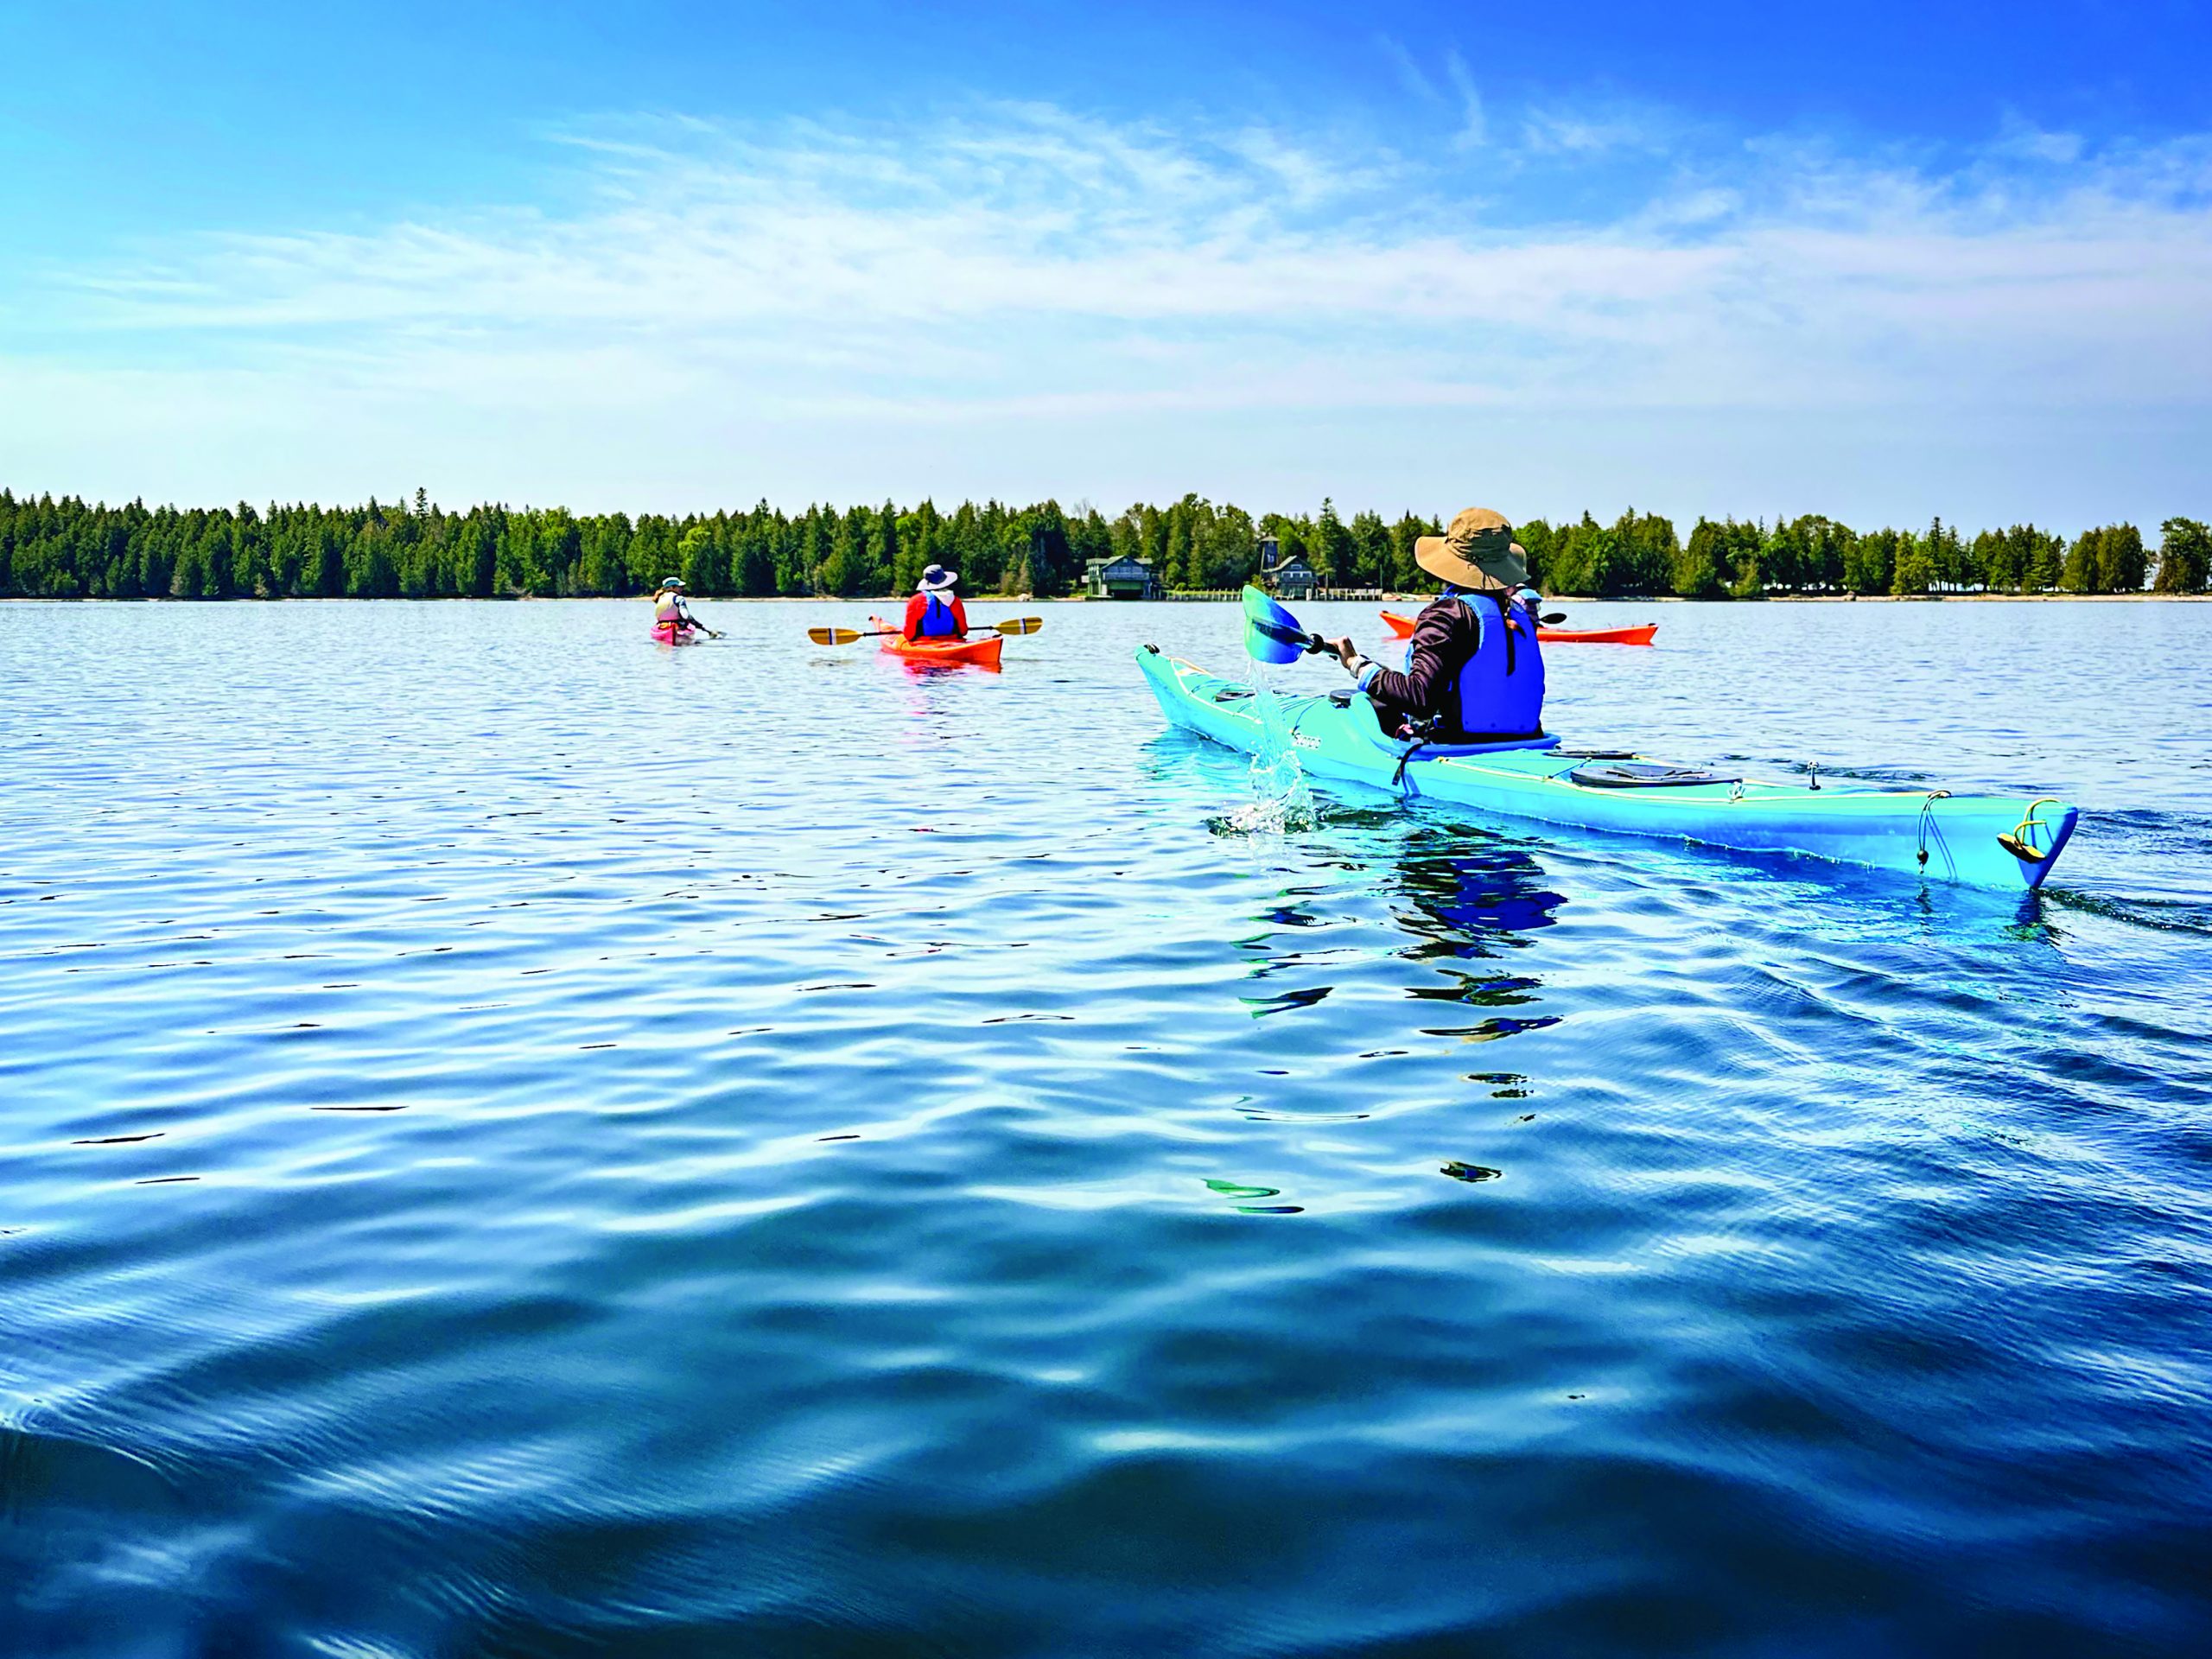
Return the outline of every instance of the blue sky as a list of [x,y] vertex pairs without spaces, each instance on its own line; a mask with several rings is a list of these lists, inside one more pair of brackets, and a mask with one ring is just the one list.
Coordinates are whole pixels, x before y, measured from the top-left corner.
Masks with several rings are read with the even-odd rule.
[[1855,522],[2212,517],[2212,16],[2202,4],[2090,5],[1365,6],[225,6],[0,4],[13,69],[0,96],[0,481],[23,489],[200,501],[433,494],[634,510],[991,494],[1120,505],[1192,491],[1260,508],[1339,505],[1443,513],[1476,499],[1513,512],[1833,512]]

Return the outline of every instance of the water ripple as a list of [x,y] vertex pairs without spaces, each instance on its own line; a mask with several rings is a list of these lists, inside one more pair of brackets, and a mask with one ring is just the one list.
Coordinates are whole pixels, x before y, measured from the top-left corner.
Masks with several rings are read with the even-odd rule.
[[[1164,733],[1127,660],[1140,639],[1216,664],[1236,649],[1230,607],[1058,607],[995,676],[926,675],[798,643],[839,607],[730,607],[731,641],[672,653],[647,645],[628,606],[0,607],[0,1654],[1188,1653],[2183,1653],[2212,1627],[2212,782],[2191,718],[2212,694],[2205,607],[1668,607],[1657,650],[1554,653],[1554,723],[1590,740],[1841,776],[2067,793],[2090,811],[2055,886],[2028,904],[1859,873],[1322,797],[1317,821],[1257,804],[1246,759]],[[2008,664],[2063,642],[2069,664],[2022,734]],[[1373,640],[1372,612],[1318,607],[1316,623]]]

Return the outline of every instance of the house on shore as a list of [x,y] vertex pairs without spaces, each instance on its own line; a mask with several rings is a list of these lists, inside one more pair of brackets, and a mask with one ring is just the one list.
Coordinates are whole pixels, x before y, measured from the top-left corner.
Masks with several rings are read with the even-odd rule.
[[1141,558],[1126,556],[1087,561],[1085,571],[1085,592],[1093,598],[1150,600],[1160,597],[1160,586],[1149,563]]

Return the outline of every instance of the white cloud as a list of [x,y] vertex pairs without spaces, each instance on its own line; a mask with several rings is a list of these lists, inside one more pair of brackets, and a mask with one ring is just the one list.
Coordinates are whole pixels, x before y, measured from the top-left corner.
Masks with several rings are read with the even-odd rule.
[[2081,134],[2043,129],[2016,113],[2008,116],[1998,142],[1992,147],[1993,153],[2021,160],[2066,165],[2079,160],[2087,147]]
[[[1019,429],[1029,443],[1122,422],[1127,443],[1161,442],[1185,467],[1234,467],[1256,416],[1381,426],[1408,410],[1591,418],[1640,411],[1716,417],[1766,410],[1814,420],[1885,412],[1906,425],[2088,405],[2203,410],[2212,374],[2212,145],[2197,141],[2012,167],[2005,137],[1949,173],[1774,143],[1713,157],[1599,215],[1565,218],[1466,194],[1447,138],[1428,156],[1260,124],[1217,130],[1104,123],[1045,105],[988,107],[921,130],[640,120],[563,135],[587,188],[571,209],[499,208],[359,232],[211,237],[170,247],[140,268],[85,274],[40,302],[3,375],[41,396],[0,399],[0,450],[59,454],[72,420],[127,397],[149,443],[168,407],[197,454],[230,423],[241,445],[292,427],[439,435],[462,449],[493,431],[681,455],[701,433],[765,443],[793,423],[861,469],[907,433]],[[1446,67],[1472,122],[1480,100],[1456,55]],[[1554,117],[1541,146],[1589,149]]]
[[1402,86],[1415,99],[1432,104],[1442,103],[1441,96],[1433,82],[1402,44],[1392,37],[1382,35],[1377,37],[1378,46],[1391,63]]
[[1522,125],[1522,142],[1529,151],[1541,155],[1562,155],[1588,157],[1623,149],[1664,150],[1673,140],[1677,123],[1662,111],[1602,105],[1580,110],[1567,106],[1532,111]]
[[1456,49],[1447,52],[1446,61],[1447,74],[1460,103],[1461,124],[1453,139],[1454,147],[1464,149],[1483,145],[1487,137],[1487,124],[1483,100],[1464,60]]

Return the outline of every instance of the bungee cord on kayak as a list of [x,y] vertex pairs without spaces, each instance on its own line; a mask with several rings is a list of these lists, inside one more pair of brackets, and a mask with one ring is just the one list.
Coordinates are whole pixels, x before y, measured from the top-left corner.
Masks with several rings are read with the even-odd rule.
[[1935,802],[1950,797],[1949,790],[1938,789],[1927,793],[1919,815],[1916,859],[1918,864],[1923,867],[1929,862],[1928,840],[1932,824]]

